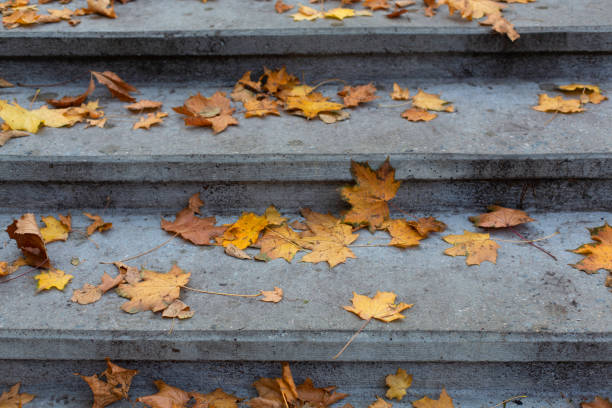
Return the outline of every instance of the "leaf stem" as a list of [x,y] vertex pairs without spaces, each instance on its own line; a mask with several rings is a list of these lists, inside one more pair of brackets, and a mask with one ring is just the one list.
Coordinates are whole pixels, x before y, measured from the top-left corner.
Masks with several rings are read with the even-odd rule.
[[509,227],[510,231],[511,231],[516,235],[523,240],[528,244],[534,247],[548,255],[556,261],[558,261],[558,259],[548,251],[541,247],[537,245],[533,242],[529,240],[517,231],[512,227]]
[[312,88],[309,93],[313,92],[315,90],[319,87],[326,84],[333,82],[341,82],[346,85],[347,85],[347,82],[341,79],[337,78],[331,78],[333,79],[328,79],[320,82],[314,86]]
[[334,360],[338,358],[348,347],[353,341],[365,328],[372,319],[372,317],[371,317],[366,320],[365,321],[362,325],[352,336],[342,348],[332,359]]
[[245,295],[246,294],[235,294],[218,292],[202,290],[193,288],[186,286],[179,286],[182,288],[196,292],[201,293],[208,294],[225,296],[234,297],[253,298],[258,297],[262,295],[262,293]]
[[393,108],[406,106],[411,104],[412,102],[410,101],[402,103],[393,105],[387,104],[378,104],[378,107],[383,108]]
[[161,244],[151,249],[136,255],[120,260],[112,262],[104,261],[98,262],[101,264],[114,264],[120,262],[126,262],[140,257],[151,253],[159,249],[167,244],[175,238],[177,237],[178,233],[175,233],[175,234]]
[[508,240],[492,238],[491,239],[495,241],[501,242],[514,243],[524,243],[537,242],[550,239],[551,238],[559,234],[559,231],[556,231],[556,232],[547,236],[541,238],[530,240]]
[[501,405],[505,405],[507,403],[520,398],[527,398],[527,396],[525,395],[521,395],[517,396],[514,396],[507,399],[497,404],[490,407],[488,408],[495,408]]

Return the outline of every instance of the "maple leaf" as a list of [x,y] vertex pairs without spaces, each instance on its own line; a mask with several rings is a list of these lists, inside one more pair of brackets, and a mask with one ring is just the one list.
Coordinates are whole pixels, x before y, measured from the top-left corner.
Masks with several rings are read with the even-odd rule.
[[102,296],[104,292],[98,287],[87,283],[80,289],[75,289],[72,296],[71,301],[83,305],[85,305],[97,302]]
[[351,86],[346,86],[337,94],[343,98],[344,105],[348,107],[356,107],[361,103],[365,103],[380,98],[375,95],[376,89],[372,82],[370,84],[353,87]]
[[561,96],[554,97],[550,97],[546,94],[539,94],[539,105],[532,107],[532,109],[543,112],[547,112],[562,113],[567,114],[572,113],[583,112],[584,110],[581,106],[581,101],[578,99],[565,99]]
[[199,209],[204,203],[200,200],[198,192],[190,198],[188,207],[177,213],[174,223],[163,219],[161,221],[161,228],[167,232],[176,233],[184,239],[198,245],[210,245],[212,240],[216,237],[222,236],[226,229],[224,226],[215,226],[216,220],[215,216],[202,218],[195,216],[200,213]]
[[413,105],[418,108],[429,110],[439,111],[454,112],[454,108],[453,105],[447,105],[451,103],[441,99],[439,95],[426,93],[423,90],[419,89],[416,95],[413,96]]
[[581,408],[612,408],[612,404],[608,398],[603,398],[599,396],[595,396],[595,398],[590,402],[581,402],[580,405]]
[[5,131],[0,131],[0,147],[4,146],[8,141],[14,138],[18,138],[28,136],[30,135],[30,133],[22,131],[16,130],[9,130]]
[[[271,70],[265,67],[264,68],[264,74],[260,78],[258,82],[262,84],[262,89],[272,94],[275,94],[284,89],[289,89],[294,87],[299,84],[298,78],[287,72],[285,66],[277,70]],[[299,8],[301,12],[303,6]]]
[[391,7],[388,2],[388,0],[365,0],[363,5],[368,8],[369,8],[374,11],[377,10],[387,10]]
[[414,304],[407,304],[402,302],[398,304],[395,303],[396,298],[396,294],[392,292],[378,292],[371,298],[367,296],[358,294],[353,292],[352,306],[343,306],[344,309],[355,314],[365,320],[376,319],[385,322],[391,322],[398,319],[403,319],[406,317],[401,314],[402,311],[411,308]]
[[520,210],[507,208],[495,205],[492,205],[487,208],[489,212],[481,215],[469,217],[469,220],[474,223],[475,226],[483,228],[503,228],[510,227],[533,221],[536,221],[528,216],[526,212]]
[[66,241],[71,230],[71,225],[70,221],[66,222],[65,221],[70,219],[70,216],[69,216],[59,220],[52,216],[42,217],[42,221],[45,223],[46,227],[40,229],[40,232],[45,244],[56,241]]
[[27,265],[25,259],[21,257],[16,260],[10,265],[6,262],[0,262],[0,276],[6,276],[11,274],[15,272],[22,266],[23,266]]
[[289,262],[291,262],[297,252],[302,248],[300,244],[301,236],[286,225],[282,225],[280,226],[271,226],[267,227],[262,236],[258,242],[260,245],[260,253],[269,259],[275,259],[282,258]]
[[401,88],[397,83],[393,83],[393,91],[390,95],[393,100],[409,100],[410,98],[410,93],[408,88]]
[[500,14],[507,6],[496,1],[492,0],[438,0],[436,7],[439,7],[445,4],[448,6],[450,15],[454,14],[455,10],[461,12],[461,17],[468,20],[477,19],[493,14]]
[[402,368],[398,368],[396,374],[386,376],[385,381],[388,388],[389,388],[386,393],[386,397],[390,399],[394,398],[401,401],[406,394],[406,389],[410,387],[413,379],[412,375],[408,375]]
[[148,310],[154,312],[158,312],[164,310],[178,298],[180,294],[180,288],[188,283],[190,277],[190,273],[186,273],[174,264],[172,268],[168,273],[160,273],[149,270],[141,270],[141,276],[142,280],[135,283],[127,283],[119,285],[116,292],[121,296],[132,300],[123,304],[121,308],[128,313],[136,313]]
[[434,113],[428,112],[427,110],[415,108],[409,108],[402,113],[400,116],[410,121],[415,122],[423,121],[427,122],[435,119],[438,115]]
[[275,11],[279,14],[281,14],[287,11],[292,9],[295,6],[286,4],[281,0],[277,0],[275,4]]
[[245,113],[245,118],[256,117],[263,117],[269,115],[273,115],[280,116],[278,109],[278,102],[267,98],[261,99],[261,100],[253,98],[248,100],[244,101]]
[[199,393],[195,392],[190,392],[189,395],[196,401],[192,408],[237,408],[238,404],[242,399],[230,394],[224,392],[221,388],[216,388],[213,392],[206,394]]
[[324,123],[329,124],[336,123],[336,122],[345,120],[349,118],[350,118],[350,113],[346,111],[341,111],[337,112],[323,112],[318,114],[319,119],[323,121]]
[[156,110],[162,107],[163,103],[158,101],[144,100],[139,101],[125,106],[125,108],[131,111],[136,112],[140,112],[148,110]]
[[324,262],[328,262],[330,268],[345,262],[347,258],[356,258],[355,254],[346,246],[352,243],[358,238],[358,234],[353,234],[352,228],[331,215],[327,215],[314,212],[309,209],[302,209],[301,214],[306,219],[305,223],[312,233],[304,235],[299,242],[301,246],[311,250],[312,252],[303,256],[300,261],[313,263]]
[[440,221],[433,217],[427,217],[425,218],[418,218],[417,221],[408,221],[408,224],[417,230],[417,231],[421,236],[426,237],[432,232],[442,232],[447,228],[446,224]]
[[600,269],[604,269],[612,272],[612,228],[606,222],[603,226],[589,229],[593,243],[585,244],[576,249],[571,252],[587,256],[576,264],[569,264],[575,268],[590,274],[596,273]]
[[87,119],[86,122],[87,123],[85,127],[86,128],[94,127],[103,128],[105,127],[107,120],[107,118],[103,118],[101,119]]
[[185,319],[193,317],[195,312],[191,311],[190,307],[180,300],[177,299],[165,309],[162,313],[162,317],[170,318],[174,318]]
[[47,253],[44,241],[39,229],[34,214],[26,213],[19,220],[15,220],[12,224],[7,227],[6,231],[11,239],[15,240],[19,249],[21,250],[25,258],[25,262],[29,265],[36,268],[50,268],[51,265]]
[[90,78],[90,82],[87,90],[82,94],[77,96],[69,97],[71,96],[66,96],[58,100],[52,99],[45,100],[51,105],[56,108],[65,108],[73,106],[80,106],[95,89],[95,84],[92,77]]
[[128,399],[128,393],[133,378],[139,371],[135,370],[126,369],[114,364],[107,358],[107,369],[99,375],[105,377],[106,381],[101,380],[98,375],[86,376],[79,374],[75,374],[82,378],[89,385],[94,397],[93,408],[101,408],[123,399]]
[[283,291],[282,289],[278,287],[273,287],[275,288],[271,291],[266,291],[262,290],[261,293],[262,298],[258,300],[265,302],[269,302],[276,303],[280,302],[283,298]]
[[306,378],[303,384],[297,386],[298,399],[307,403],[306,406],[321,408],[327,407],[347,397],[349,394],[335,392],[336,387],[332,386],[321,388],[315,388],[312,379]]
[[[130,93],[139,91],[137,89],[124,81],[116,74],[114,72],[108,71],[101,72],[91,71],[91,73],[99,83],[107,87],[111,94],[118,99],[125,102],[135,102],[136,100]],[[99,0],[103,2],[109,0]]]
[[416,408],[454,408],[453,403],[451,398],[446,392],[445,388],[443,388],[438,400],[433,400],[426,396],[416,401],[412,402],[412,405]]
[[88,7],[86,10],[91,13],[99,14],[109,18],[116,18],[116,14],[114,10],[114,6],[113,4],[114,0],[87,0]]
[[511,23],[500,14],[502,13],[498,13],[489,15],[485,20],[479,22],[479,24],[484,25],[490,25],[494,31],[498,32],[498,33],[507,35],[510,40],[514,41],[521,37],[520,36]]
[[237,248],[232,244],[228,244],[230,245],[225,246],[224,251],[227,255],[240,259],[249,260],[254,259],[249,254],[242,250]]
[[0,99],[0,116],[6,123],[10,129],[24,131],[32,133],[37,133],[39,129],[43,124],[43,120],[39,116],[15,103],[11,105],[6,101]]
[[268,219],[264,216],[259,216],[253,213],[243,212],[240,218],[233,224],[227,228],[222,237],[222,245],[225,247],[231,244],[240,249],[244,249],[256,242],[261,231],[268,225]]
[[339,20],[343,20],[345,18],[350,17],[354,17],[355,15],[355,10],[347,8],[334,8],[330,10],[325,12],[324,15],[325,18],[331,18]]
[[259,396],[252,399],[246,402],[251,408],[288,408],[288,405],[292,407],[297,400],[298,394],[290,368],[288,363],[283,362],[282,365],[282,378],[261,378],[252,384],[256,389]]
[[51,288],[55,288],[62,291],[68,283],[73,277],[72,275],[68,274],[61,270],[55,269],[48,270],[50,271],[40,273],[34,277],[38,281],[37,286],[37,292],[44,290],[50,290]]
[[495,264],[497,256],[497,250],[500,246],[494,241],[489,239],[490,235],[487,233],[483,234],[479,233],[473,233],[464,229],[464,235],[450,235],[443,237],[444,241],[455,246],[445,250],[444,254],[452,256],[466,256],[466,265],[479,265],[484,261],[489,261]]
[[87,228],[87,235],[90,236],[96,231],[100,232],[104,232],[112,228],[112,223],[105,223],[101,217],[97,215],[93,215],[84,211],[85,216],[93,221]]
[[19,394],[20,384],[21,383],[17,383],[10,388],[9,391],[3,392],[0,396],[0,408],[20,408],[24,405],[32,401],[35,397],[34,395],[25,393]]
[[416,2],[412,0],[401,0],[399,1],[395,1],[395,6],[399,8],[401,8],[408,7],[408,6],[416,4]]
[[181,107],[174,107],[173,110],[187,116],[184,120],[185,124],[189,126],[193,126],[212,127],[214,134],[221,132],[231,125],[237,125],[238,122],[232,115],[235,109],[230,107],[230,100],[226,97],[224,92],[217,91],[210,98],[206,98],[199,93],[193,96],[189,97]]
[[424,239],[424,237],[404,219],[395,219],[386,221],[382,226],[388,231],[392,238],[389,244],[391,246],[395,246],[401,248],[405,248],[419,245],[420,240]]
[[323,13],[320,12],[310,7],[300,5],[297,13],[291,15],[295,21],[313,21],[319,18],[323,18]]
[[385,15],[386,18],[393,19],[397,18],[404,14],[408,12],[408,10],[402,9],[396,7],[396,9],[392,12],[388,14]]
[[383,164],[374,172],[367,162],[363,163],[351,161],[351,172],[357,184],[350,187],[342,187],[341,192],[342,198],[349,203],[353,207],[343,216],[343,221],[351,224],[357,227],[368,226],[371,231],[380,228],[389,215],[389,210],[387,202],[395,196],[400,185],[400,181],[395,180],[395,170],[391,167],[388,157]]
[[269,205],[271,206],[267,207],[264,213],[269,225],[273,225],[276,226],[284,224],[287,220],[287,218],[286,217],[282,217],[281,215],[275,207],[274,205]]
[[261,83],[256,83],[251,80],[251,71],[247,71],[236,83],[230,96],[233,101],[246,103],[245,102],[256,98],[257,94],[261,92]]
[[594,85],[582,84],[578,84],[574,83],[567,85],[559,86],[557,89],[569,94],[574,95],[578,94],[582,103],[588,103],[599,104],[604,101],[608,99],[608,98],[602,95],[599,87]]
[[157,112],[155,113],[150,113],[145,116],[141,117],[138,122],[133,125],[133,130],[140,129],[149,129],[151,126],[163,123],[163,119],[169,115],[164,112]]
[[373,403],[368,406],[368,408],[391,408],[392,406],[392,404],[379,397],[377,397],[377,400]]
[[290,111],[295,110],[299,110],[301,115],[305,116],[308,120],[317,117],[318,114],[322,112],[329,112],[340,111],[344,106],[344,105],[329,101],[329,98],[325,97],[320,93],[316,92],[314,92],[301,96],[291,96],[287,97],[287,101],[286,110]]

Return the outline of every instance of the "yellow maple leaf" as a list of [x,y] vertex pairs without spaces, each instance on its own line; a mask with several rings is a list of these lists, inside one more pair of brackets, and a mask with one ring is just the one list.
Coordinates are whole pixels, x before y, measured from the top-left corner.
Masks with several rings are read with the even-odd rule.
[[301,249],[300,242],[301,238],[299,234],[285,224],[280,226],[269,226],[261,237],[258,242],[261,247],[260,254],[268,258],[271,259],[283,258],[290,263],[297,252]]
[[225,247],[232,244],[239,249],[244,249],[257,241],[260,233],[268,224],[268,219],[264,216],[259,216],[253,213],[249,213],[243,212],[240,218],[226,230],[221,238],[223,247]]
[[356,12],[352,9],[346,8],[334,8],[324,13],[324,17],[327,18],[332,18],[336,19],[341,20],[348,17],[354,17]]
[[269,226],[270,225],[280,225],[284,224],[287,220],[287,218],[282,216],[275,207],[274,205],[271,205],[265,209],[264,215],[268,221]]
[[492,0],[438,0],[437,7],[441,6],[445,4],[448,6],[450,15],[457,11],[461,12],[461,17],[468,20],[477,19],[493,14],[500,14],[507,6],[496,1]]
[[465,230],[463,235],[448,235],[443,238],[446,242],[455,246],[445,250],[444,254],[452,256],[466,256],[466,265],[479,265],[484,261],[489,261],[495,264],[497,256],[497,250],[500,246],[495,241],[491,240],[489,233],[475,233]]
[[382,226],[391,235],[392,239],[389,243],[390,246],[395,246],[401,248],[405,248],[419,245],[420,240],[424,239],[424,237],[404,219],[395,219],[386,221]]
[[412,405],[416,408],[454,408],[451,397],[447,394],[444,388],[443,389],[438,400],[434,400],[428,397],[427,396],[423,398],[416,401],[412,402]]
[[164,112],[157,112],[155,113],[149,113],[145,116],[143,116],[133,125],[133,129],[149,129],[151,126],[156,125],[163,123],[163,119],[169,115]]
[[402,368],[398,368],[396,374],[386,376],[385,381],[388,388],[389,388],[386,393],[386,397],[390,399],[396,398],[394,399],[401,400],[406,394],[406,389],[410,387],[413,379],[412,375],[408,375]]
[[230,394],[225,392],[220,388],[216,388],[213,392],[206,394],[199,393],[195,392],[191,392],[189,395],[196,400],[193,408],[238,408],[238,404],[242,399]]
[[45,223],[46,227],[40,229],[40,232],[45,243],[48,243],[56,241],[66,241],[71,230],[70,226],[52,216],[42,217],[42,221]]
[[320,12],[310,7],[302,5],[299,5],[298,11],[299,12],[291,15],[295,21],[312,21],[325,16]]
[[329,101],[329,98],[324,97],[321,93],[314,92],[301,96],[291,96],[287,97],[287,104],[286,108],[288,111],[295,110],[299,110],[306,118],[311,119],[317,117],[318,114],[322,112],[328,112],[339,111],[345,106],[341,104]]
[[63,290],[68,283],[73,277],[72,275],[68,274],[61,270],[55,269],[48,270],[50,271],[40,273],[34,277],[38,281],[37,288],[37,292],[44,290],[48,290],[52,288],[55,288],[59,290]]
[[392,292],[378,292],[371,298],[367,296],[358,294],[353,292],[352,306],[344,306],[344,309],[355,314],[364,320],[375,319],[385,322],[390,322],[399,319],[403,319],[406,317],[400,313],[404,310],[411,308],[413,304],[400,303],[396,305],[396,294]]
[[43,120],[39,116],[15,103],[11,105],[6,101],[0,99],[0,116],[12,130],[17,130],[26,131],[32,133],[37,133],[39,129],[43,124]]
[[565,99],[561,96],[554,97],[550,97],[546,94],[539,94],[539,105],[532,107],[532,109],[543,112],[566,113],[564,114],[582,112],[585,110],[581,106],[581,101],[578,99]]
[[426,93],[423,90],[419,89],[416,95],[413,96],[413,105],[418,108],[429,110],[439,111],[454,112],[454,105],[449,105],[450,102],[441,99],[439,95]]
[[574,84],[559,86],[558,89],[571,95],[575,95],[579,96],[582,103],[588,103],[599,104],[604,101],[608,99],[607,97],[602,95],[599,87],[594,85],[572,83]]
[[576,264],[569,264],[575,268],[590,274],[595,273],[600,269],[604,269],[612,272],[612,228],[606,223],[603,225],[589,230],[594,243],[585,244],[570,252],[585,255],[585,258]]
[[594,85],[585,84],[571,83],[573,84],[563,85],[558,87],[559,90],[564,91],[578,91],[576,90],[584,91],[582,90],[592,92],[601,93],[601,89],[598,86]]
[[393,83],[393,91],[390,95],[393,100],[409,100],[410,98],[410,93],[408,88],[401,88],[397,83]]

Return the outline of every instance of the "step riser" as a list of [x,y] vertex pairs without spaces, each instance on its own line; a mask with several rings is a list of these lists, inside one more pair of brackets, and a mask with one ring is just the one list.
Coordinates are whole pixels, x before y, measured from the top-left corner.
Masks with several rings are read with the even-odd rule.
[[[258,56],[254,55],[220,57],[195,56],[191,57],[177,56],[164,57],[136,56],[97,58],[56,57],[46,58],[26,58],[4,55],[0,73],[2,77],[13,82],[31,84],[79,80],[86,82],[89,70],[112,70],[131,83],[148,83],[152,80],[166,82],[204,81],[208,84],[219,85],[232,85],[247,71],[254,71],[254,77],[266,66],[272,69],[286,66],[287,70],[310,84],[332,78],[338,78],[352,83],[369,81],[392,80],[403,83],[417,79],[470,79],[476,82],[486,78],[506,78],[527,79],[540,78],[544,86],[558,77],[571,78],[581,81],[600,81],[609,79],[612,75],[612,53],[526,53],[508,54],[451,52],[446,53],[374,54],[311,55],[307,56],[285,55]],[[37,55],[27,48],[23,48],[31,55]]]

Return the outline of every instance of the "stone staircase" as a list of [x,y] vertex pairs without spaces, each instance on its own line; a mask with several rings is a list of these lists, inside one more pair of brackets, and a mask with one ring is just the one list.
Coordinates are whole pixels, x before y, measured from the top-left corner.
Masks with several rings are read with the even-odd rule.
[[[41,216],[71,213],[77,231],[89,224],[82,211],[98,212],[115,225],[111,231],[88,238],[75,232],[67,242],[48,245],[55,266],[76,276],[66,290],[35,294],[34,274],[0,285],[0,391],[21,380],[22,391],[38,395],[28,407],[88,407],[92,396],[85,383],[71,373],[93,374],[105,370],[104,358],[140,371],[129,394],[134,398],[154,392],[153,380],[160,379],[187,390],[208,392],[218,387],[242,397],[255,396],[254,379],[280,375],[280,361],[290,361],[297,382],[312,376],[317,386],[336,384],[356,408],[367,406],[385,393],[384,376],[401,367],[415,376],[401,407],[425,395],[436,398],[444,386],[458,407],[488,407],[519,394],[525,407],[573,407],[595,395],[612,396],[612,298],[602,273],[590,276],[568,266],[581,258],[567,251],[590,241],[587,229],[612,221],[612,102],[588,106],[586,112],[572,116],[534,112],[538,94],[570,82],[593,83],[612,91],[612,13],[606,1],[539,0],[528,4],[511,4],[506,14],[522,37],[514,43],[484,27],[448,16],[446,9],[430,20],[419,11],[392,21],[377,13],[373,17],[298,23],[275,13],[271,1],[219,0],[206,3],[185,0],[137,1],[117,6],[117,20],[90,17],[76,27],[55,24],[0,31],[0,77],[22,85],[63,84],[41,88],[38,100],[82,93],[91,70],[112,70],[141,91],[139,98],[161,100],[170,117],[148,131],[130,129],[135,119],[101,86],[90,99],[99,99],[110,121],[106,129],[43,129],[36,135],[12,140],[0,149],[0,225],[6,226],[27,211]],[[70,302],[71,290],[96,281],[115,267],[98,263],[122,259],[152,249],[170,237],[159,226],[160,217],[172,218],[194,192],[201,192],[205,213],[227,223],[246,210],[261,213],[270,203],[292,218],[304,207],[337,213],[345,207],[337,188],[351,182],[350,159],[378,166],[388,156],[402,184],[393,206],[420,215],[433,215],[450,226],[444,234],[475,230],[466,217],[483,212],[490,203],[525,209],[538,221],[518,228],[531,239],[559,233],[541,243],[558,261],[527,245],[501,242],[497,265],[466,266],[463,258],[443,256],[446,245],[436,234],[414,249],[355,247],[357,258],[331,269],[323,264],[242,261],[224,255],[218,247],[197,247],[178,239],[129,264],[166,272],[174,262],[192,273],[191,287],[242,294],[282,286],[286,299],[276,304],[187,292],[182,297],[196,312],[194,318],[173,323],[149,312],[130,316],[119,309],[122,299],[111,293],[88,307]],[[332,125],[291,116],[246,119],[237,113],[240,123],[215,136],[209,129],[184,127],[181,116],[170,111],[194,93],[228,92],[245,71],[261,72],[263,66],[286,69],[310,84],[337,77],[353,85],[374,82],[382,98],[354,110],[349,120]],[[371,322],[337,361],[330,360],[363,322],[342,309],[356,292],[373,295],[377,290],[394,290],[402,301],[416,304],[399,323]],[[438,94],[458,108],[428,123],[411,123],[400,117],[401,108],[384,108],[393,83]],[[0,89],[0,97],[27,106],[37,86]],[[14,260],[20,252],[6,234],[0,243],[0,260]],[[387,234],[361,231],[357,244],[382,243]],[[322,92],[334,96],[341,83],[321,87]],[[515,240],[513,233],[495,232],[498,239]]]

